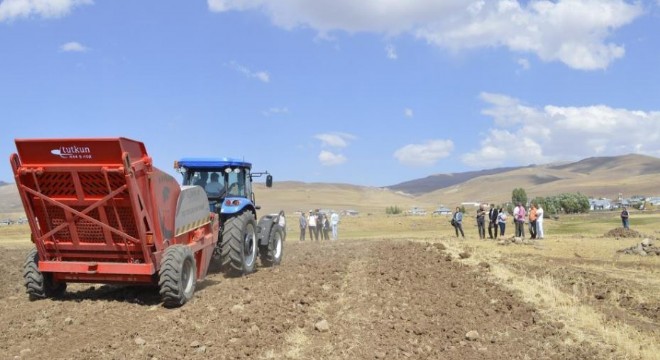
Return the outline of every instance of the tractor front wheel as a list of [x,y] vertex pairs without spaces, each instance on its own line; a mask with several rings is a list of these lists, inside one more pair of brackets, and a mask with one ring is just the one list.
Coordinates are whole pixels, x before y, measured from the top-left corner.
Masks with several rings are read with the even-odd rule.
[[181,306],[191,299],[193,295],[196,283],[196,266],[194,257],[190,248],[185,245],[172,245],[165,249],[159,272],[159,282],[160,292],[163,302],[166,307],[177,307]]
[[283,241],[284,237],[283,232],[280,226],[275,225],[272,230],[270,236],[268,244],[261,247],[260,250],[261,261],[264,266],[273,266],[278,265],[281,263],[283,252]]
[[223,228],[221,246],[221,258],[222,266],[228,269],[230,274],[239,276],[252,273],[255,268],[257,249],[256,222],[252,213],[247,210],[237,215],[227,218]]
[[57,282],[52,279],[52,274],[48,273],[44,274],[38,270],[38,265],[39,259],[37,249],[32,249],[29,253],[24,264],[24,269],[23,273],[25,286],[30,300],[35,300],[53,297],[58,297],[64,294],[67,286],[66,282]]

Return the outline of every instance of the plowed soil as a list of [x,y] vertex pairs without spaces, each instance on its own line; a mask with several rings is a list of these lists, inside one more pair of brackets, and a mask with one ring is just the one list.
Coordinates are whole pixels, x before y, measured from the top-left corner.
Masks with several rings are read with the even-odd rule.
[[545,319],[533,308],[523,303],[513,294],[485,280],[488,264],[472,268],[441,250],[442,246],[404,241],[354,241],[343,242],[301,243],[287,241],[283,265],[273,268],[259,268],[254,274],[239,278],[227,278],[221,273],[213,273],[200,283],[192,301],[177,310],[162,307],[157,289],[81,284],[71,284],[62,299],[29,301],[22,285],[21,267],[28,248],[4,249],[0,254],[0,359],[304,359],[611,359],[608,349],[575,341],[564,329],[564,324]]

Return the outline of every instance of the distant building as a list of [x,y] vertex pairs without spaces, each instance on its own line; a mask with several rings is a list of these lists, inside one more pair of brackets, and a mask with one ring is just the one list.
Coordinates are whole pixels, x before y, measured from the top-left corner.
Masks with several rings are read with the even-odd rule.
[[343,210],[341,213],[341,215],[346,216],[358,216],[359,214],[359,212],[358,211],[349,209],[350,210]]
[[660,197],[648,197],[646,201],[651,205],[656,206],[660,206]]
[[446,207],[440,207],[433,211],[433,214],[438,215],[451,215],[452,213],[451,209],[450,209]]
[[609,199],[591,199],[589,200],[590,204],[590,210],[592,211],[605,210],[609,210],[613,209],[613,205]]
[[427,211],[425,209],[417,207],[414,207],[408,211],[407,214],[412,215],[416,215],[420,216],[428,214],[427,213]]
[[468,206],[479,207],[481,204],[481,202],[477,202],[479,201],[475,202],[462,202],[461,205],[464,206]]

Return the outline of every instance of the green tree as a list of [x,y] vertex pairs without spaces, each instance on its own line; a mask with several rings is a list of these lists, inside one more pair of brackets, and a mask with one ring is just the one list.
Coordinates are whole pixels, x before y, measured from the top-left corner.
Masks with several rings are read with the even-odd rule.
[[390,206],[386,208],[386,214],[390,215],[394,215],[401,214],[403,210],[396,205],[392,206]]
[[520,202],[524,205],[528,204],[527,203],[527,196],[526,191],[522,188],[515,188],[512,193],[512,203],[516,205]]

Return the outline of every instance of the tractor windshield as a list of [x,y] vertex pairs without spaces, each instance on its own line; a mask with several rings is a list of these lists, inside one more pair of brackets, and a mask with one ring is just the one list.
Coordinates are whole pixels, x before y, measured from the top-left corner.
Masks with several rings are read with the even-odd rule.
[[241,168],[226,168],[209,171],[205,170],[195,171],[188,171],[184,181],[184,185],[197,185],[205,189],[209,197],[225,197],[229,196],[236,197],[248,197],[251,192],[251,185],[249,179],[249,169]]

